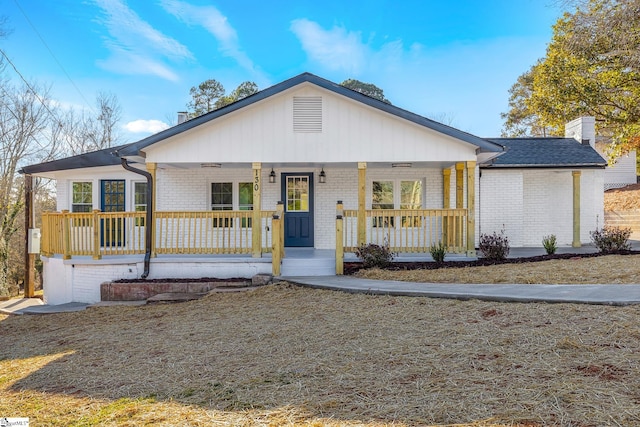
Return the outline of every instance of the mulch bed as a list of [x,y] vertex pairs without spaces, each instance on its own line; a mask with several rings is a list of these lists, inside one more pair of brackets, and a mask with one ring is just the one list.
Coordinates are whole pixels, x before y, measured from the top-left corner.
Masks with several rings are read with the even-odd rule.
[[[635,255],[640,254],[640,251],[634,250],[628,251],[616,251],[608,253],[566,254],[541,255],[539,256],[515,258],[509,258],[502,260],[496,260],[481,258],[471,261],[445,261],[441,263],[437,263],[432,261],[414,262],[393,262],[383,270],[391,271],[426,270],[434,270],[444,268],[453,268],[476,267],[510,264],[532,263],[553,260],[577,259],[598,257],[606,255]],[[353,275],[364,268],[360,262],[346,262],[344,265],[344,275]]]

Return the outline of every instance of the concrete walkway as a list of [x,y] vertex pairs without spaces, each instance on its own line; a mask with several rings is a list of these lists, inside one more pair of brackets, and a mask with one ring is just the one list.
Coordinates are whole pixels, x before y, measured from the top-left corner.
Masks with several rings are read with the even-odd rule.
[[83,310],[89,306],[89,304],[75,302],[58,305],[47,305],[39,298],[23,298],[21,299],[11,299],[7,301],[0,301],[0,313],[7,314],[45,314],[80,311]]
[[575,303],[611,305],[625,305],[640,304],[640,284],[617,285],[607,284],[580,285],[520,284],[446,284],[420,283],[396,281],[383,281],[357,278],[350,276],[305,276],[303,277],[281,277],[282,280],[314,288],[337,290],[353,293],[361,293],[381,295],[406,296],[417,296],[437,298],[446,298],[466,300],[473,299],[506,302],[530,302]]

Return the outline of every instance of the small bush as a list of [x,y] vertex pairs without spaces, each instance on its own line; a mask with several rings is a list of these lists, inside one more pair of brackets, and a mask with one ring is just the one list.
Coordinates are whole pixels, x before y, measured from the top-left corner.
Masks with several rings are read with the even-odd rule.
[[543,246],[546,251],[547,254],[550,255],[555,254],[555,253],[557,249],[557,240],[555,235],[552,234],[548,236],[544,236],[542,242]]
[[437,245],[431,245],[429,251],[434,261],[438,264],[442,263],[444,261],[446,253],[446,247],[442,241],[439,241]]
[[388,243],[385,242],[383,245],[379,245],[371,243],[362,245],[356,250],[355,254],[361,261],[364,268],[369,268],[376,267],[383,268],[388,266],[393,261],[395,254],[390,249]]
[[631,234],[631,228],[606,227],[606,226],[601,229],[590,232],[591,240],[601,253],[609,253],[619,251],[627,251],[631,249],[631,245],[628,241]]
[[503,260],[508,256],[510,248],[508,238],[504,233],[504,230],[501,230],[500,234],[494,232],[490,235],[481,233],[479,245],[479,249],[484,257],[491,260]]

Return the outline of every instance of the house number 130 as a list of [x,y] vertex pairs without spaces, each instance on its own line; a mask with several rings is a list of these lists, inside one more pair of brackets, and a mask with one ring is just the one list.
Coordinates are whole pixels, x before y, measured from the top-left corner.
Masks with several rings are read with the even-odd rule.
[[258,191],[259,190],[260,180],[259,170],[256,169],[255,172],[254,189],[254,191]]

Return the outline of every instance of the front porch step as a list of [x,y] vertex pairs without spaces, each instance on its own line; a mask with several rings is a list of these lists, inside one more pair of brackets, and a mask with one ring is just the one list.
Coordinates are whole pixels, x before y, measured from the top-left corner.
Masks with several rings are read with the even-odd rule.
[[335,258],[289,258],[285,257],[282,261],[280,276],[330,276],[335,275]]

